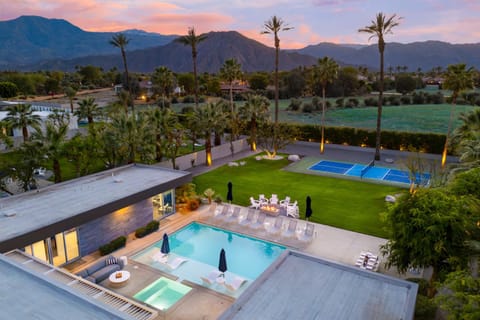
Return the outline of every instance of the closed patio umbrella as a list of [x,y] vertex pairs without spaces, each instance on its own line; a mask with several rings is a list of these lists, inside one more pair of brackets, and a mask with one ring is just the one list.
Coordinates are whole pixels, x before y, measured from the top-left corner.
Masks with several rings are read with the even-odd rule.
[[224,278],[224,274],[227,270],[227,265],[225,251],[222,247],[220,254],[219,261],[219,263],[218,268],[221,273],[222,271],[222,275]]
[[307,220],[309,219],[313,212],[311,206],[311,200],[310,196],[307,196],[306,201],[306,211],[305,215]]
[[228,184],[227,201],[232,202],[233,200],[233,195],[232,188],[233,186],[231,182],[228,182]]
[[161,251],[164,255],[168,255],[170,251],[168,234],[164,233],[163,238],[161,249]]

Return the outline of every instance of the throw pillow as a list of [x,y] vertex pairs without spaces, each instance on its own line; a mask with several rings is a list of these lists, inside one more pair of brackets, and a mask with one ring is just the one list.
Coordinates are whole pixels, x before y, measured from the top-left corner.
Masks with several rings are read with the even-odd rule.
[[105,262],[106,266],[107,265],[117,264],[118,263],[116,258],[114,257],[110,257],[112,258],[107,258]]

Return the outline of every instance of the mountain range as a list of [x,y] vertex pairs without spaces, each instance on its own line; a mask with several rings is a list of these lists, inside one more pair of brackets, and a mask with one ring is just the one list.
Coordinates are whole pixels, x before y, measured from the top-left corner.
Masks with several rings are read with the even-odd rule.
[[[119,49],[108,43],[116,33],[102,32],[86,32],[64,20],[43,18],[34,16],[23,16],[13,20],[0,22],[0,70],[18,70],[22,71],[49,70],[73,71],[78,65],[95,65],[107,70],[113,67],[123,68]],[[234,31],[206,33],[207,39],[198,45],[198,72],[218,72],[226,59],[236,58],[242,66],[244,72],[259,71],[271,71],[274,67],[274,49]],[[480,69],[480,44],[453,44],[437,41],[425,41],[406,44],[387,42],[385,53],[385,67],[407,66],[409,71],[427,71],[437,67],[445,68],[448,64],[461,63]],[[157,67],[163,65],[176,72],[188,72],[192,70],[191,48],[173,40],[179,36],[156,34],[134,29],[122,31],[130,40],[126,48],[129,70],[136,72],[151,72]],[[280,70],[289,70],[301,66],[309,66],[315,64],[320,57],[329,56],[342,65],[366,66],[371,69],[378,69],[378,49],[376,44],[367,45],[321,43],[294,50],[280,50]]]

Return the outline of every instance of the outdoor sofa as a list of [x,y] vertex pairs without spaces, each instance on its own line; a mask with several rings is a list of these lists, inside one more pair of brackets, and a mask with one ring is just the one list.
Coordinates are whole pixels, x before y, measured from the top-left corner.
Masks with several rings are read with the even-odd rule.
[[123,260],[113,257],[115,256],[110,255],[76,274],[79,276],[94,283],[98,283],[104,280],[109,277],[112,273],[123,269],[124,265]]

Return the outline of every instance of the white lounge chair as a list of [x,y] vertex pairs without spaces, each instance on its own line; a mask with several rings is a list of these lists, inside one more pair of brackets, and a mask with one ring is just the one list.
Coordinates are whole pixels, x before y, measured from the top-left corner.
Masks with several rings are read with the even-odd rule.
[[254,222],[255,214],[255,210],[253,209],[249,209],[247,214],[246,218],[240,221],[239,224],[243,226],[247,226],[253,223]]
[[235,291],[239,289],[243,284],[247,282],[247,280],[238,276],[237,276],[230,282],[226,282],[225,285],[226,288],[231,291]]
[[232,214],[228,217],[225,220],[225,221],[230,223],[233,222],[238,222],[239,218],[239,214],[240,214],[241,207],[235,207]]
[[165,263],[168,261],[168,255],[163,253],[159,250],[152,255],[152,260],[156,262]]
[[311,223],[307,223],[305,228],[303,232],[299,235],[298,234],[298,239],[302,241],[306,241],[307,242],[312,240],[313,239],[315,226]]
[[267,231],[270,233],[274,234],[278,233],[282,230],[283,222],[283,218],[281,217],[276,217],[275,220],[274,225]]
[[266,214],[264,213],[259,213],[258,217],[257,218],[256,222],[250,225],[250,228],[254,229],[258,229],[259,228],[264,227],[265,217],[266,219]]
[[223,207],[221,211],[213,217],[216,219],[222,220],[226,218],[227,217],[229,212],[230,212],[230,205],[223,205]]
[[256,200],[252,197],[250,197],[250,201],[251,203],[250,208],[257,209],[261,208],[260,207],[260,201],[258,200]]
[[212,270],[206,277],[202,276],[200,277],[204,284],[207,285],[211,285],[216,283],[216,279],[222,274],[219,270]]
[[169,262],[168,261],[164,264],[167,266],[171,269],[173,270],[178,268],[179,266],[188,261],[189,260],[180,257],[176,257],[173,261]]
[[291,219],[289,222],[287,230],[286,230],[281,234],[285,237],[291,237],[295,236],[296,232],[297,222],[297,220]]

